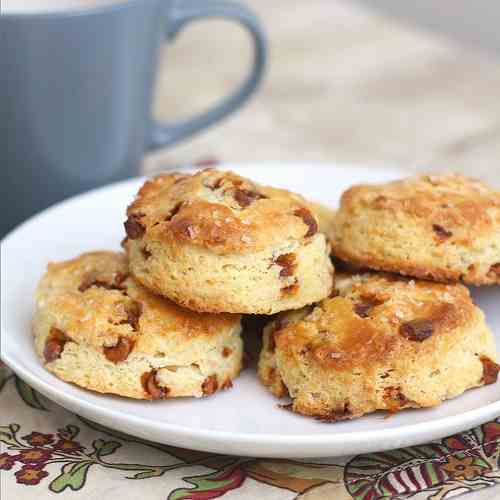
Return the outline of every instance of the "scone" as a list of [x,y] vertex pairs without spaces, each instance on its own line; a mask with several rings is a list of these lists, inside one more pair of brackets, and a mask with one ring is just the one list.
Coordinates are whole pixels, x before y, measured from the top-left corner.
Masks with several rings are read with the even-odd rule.
[[319,202],[311,201],[307,200],[308,206],[314,214],[317,219],[318,223],[318,228],[319,232],[323,233],[328,238],[332,233],[336,214],[336,210],[324,204]]
[[325,235],[318,230],[318,220],[302,197],[284,190],[261,186],[233,173],[209,169],[190,175],[171,173],[158,176],[146,182],[127,211],[125,248],[128,254],[131,274],[146,287],[190,309],[202,312],[219,312],[269,314],[301,307],[327,297],[331,290],[333,270]]
[[264,329],[264,343],[259,362],[259,378],[277,396],[291,396],[291,409],[296,412],[331,421],[349,419],[378,410],[397,411],[404,408],[430,407],[461,394],[467,389],[496,382],[500,366],[496,362],[495,340],[487,326],[482,311],[474,305],[466,287],[460,284],[444,284],[410,279],[385,273],[340,274],[336,275],[333,296],[313,307],[307,307],[299,311],[282,313]]
[[193,313],[151,293],[127,275],[127,262],[124,254],[111,252],[92,252],[68,261],[49,264],[48,270],[41,280],[37,292],[37,308],[33,323],[36,351],[47,369],[61,379],[94,391],[142,399],[161,399],[182,396],[201,396],[211,394],[220,388],[229,388],[241,369],[243,347],[240,335],[240,316],[227,314],[218,315]]
[[446,282],[462,281],[467,284],[484,285],[500,283],[500,194],[479,181],[456,174],[425,175],[380,185],[358,185],[347,190],[342,196],[340,209],[337,214],[332,235],[333,252],[338,257],[363,267],[400,273],[406,275]]

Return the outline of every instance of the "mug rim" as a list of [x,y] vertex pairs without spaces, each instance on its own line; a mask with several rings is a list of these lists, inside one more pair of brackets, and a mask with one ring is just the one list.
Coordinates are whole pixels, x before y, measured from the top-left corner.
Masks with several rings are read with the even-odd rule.
[[103,5],[98,5],[90,7],[80,7],[72,9],[50,11],[50,10],[18,12],[0,12],[0,17],[3,19],[24,20],[25,19],[30,20],[38,18],[46,19],[47,18],[66,18],[83,17],[108,13],[120,10],[124,8],[129,8],[138,4],[151,2],[156,0],[118,0],[112,3]]

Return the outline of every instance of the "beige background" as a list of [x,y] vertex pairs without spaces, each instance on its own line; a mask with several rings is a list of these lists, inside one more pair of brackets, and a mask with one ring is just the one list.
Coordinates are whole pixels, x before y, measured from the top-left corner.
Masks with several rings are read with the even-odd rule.
[[[263,22],[269,37],[270,53],[268,70],[261,89],[242,110],[208,131],[173,148],[149,156],[145,164],[148,171],[213,155],[224,161],[274,160],[311,160],[398,165],[417,168],[455,169],[485,177],[498,185],[500,146],[500,61],[440,36],[422,31],[372,12],[364,6],[349,1],[327,0],[290,1],[286,0],[248,0]],[[238,83],[246,70],[251,54],[247,36],[238,26],[222,21],[204,21],[191,26],[163,53],[155,109],[157,116],[172,119],[205,108]]]

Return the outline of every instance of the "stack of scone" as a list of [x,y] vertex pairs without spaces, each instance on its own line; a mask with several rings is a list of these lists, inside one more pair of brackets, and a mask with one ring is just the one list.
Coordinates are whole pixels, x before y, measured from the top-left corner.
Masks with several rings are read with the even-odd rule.
[[325,236],[318,232],[318,222],[304,199],[287,191],[259,186],[235,174],[206,170],[193,175],[164,174],[146,182],[127,211],[125,254],[110,252],[88,253],[70,261],[50,265],[38,288],[34,331],[37,351],[48,369],[62,379],[92,390],[143,399],[161,399],[179,396],[203,396],[231,386],[241,369],[243,353],[240,312],[270,314],[307,305],[325,298],[332,289],[332,268]]
[[[62,379],[96,391],[144,399],[162,399],[180,396],[204,396],[232,386],[242,364],[241,314],[268,316],[258,368],[259,379],[277,396],[290,396],[292,411],[332,421],[356,417],[371,411],[434,406],[473,387],[496,382],[498,371],[494,339],[479,308],[474,305],[464,283],[479,285],[500,284],[500,194],[475,181],[456,175],[410,179],[379,186],[356,186],[344,193],[337,213],[285,190],[262,186],[235,174],[211,169],[188,175],[174,173],[161,175],[146,182],[127,211],[125,253],[91,252],[70,261],[52,264],[40,282],[34,328],[36,349],[47,369]],[[330,251],[341,260],[343,271],[334,274]]]

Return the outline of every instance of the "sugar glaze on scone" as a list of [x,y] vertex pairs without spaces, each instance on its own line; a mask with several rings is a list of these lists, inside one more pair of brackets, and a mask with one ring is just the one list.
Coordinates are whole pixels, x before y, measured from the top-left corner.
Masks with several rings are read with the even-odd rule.
[[128,254],[131,272],[142,284],[184,306],[197,311],[270,314],[289,309],[299,308],[328,296],[331,289],[333,268],[329,258],[329,248],[324,234],[319,231],[317,218],[303,197],[284,190],[261,186],[233,173],[208,169],[192,175],[170,173],[158,176],[146,182],[127,211],[125,248]]
[[333,252],[337,257],[363,267],[400,273],[406,275],[446,282],[462,281],[467,284],[480,285],[500,284],[500,194],[479,181],[457,174],[425,175],[379,185],[359,185],[351,187],[342,195],[340,208],[336,216],[332,233]]
[[240,321],[240,316],[227,314],[201,314],[186,310],[169,301],[150,292],[128,275],[127,262],[124,254],[111,252],[91,252],[72,260],[49,264],[47,272],[40,281],[37,293],[37,308],[33,322],[36,351],[47,370],[64,380],[94,391],[142,399],[160,399],[183,396],[201,396],[211,394],[219,389],[231,387],[241,368],[243,350]]
[[292,399],[292,411],[330,421],[349,419],[378,410],[393,412],[406,408],[432,407],[471,388],[496,382],[500,366],[496,362],[495,340],[487,326],[482,311],[473,304],[467,288],[459,284],[443,284],[411,279],[385,273],[348,274],[340,273],[336,275],[333,296],[313,307],[282,313],[264,329],[264,342],[258,366],[260,380],[278,397],[289,395]]

